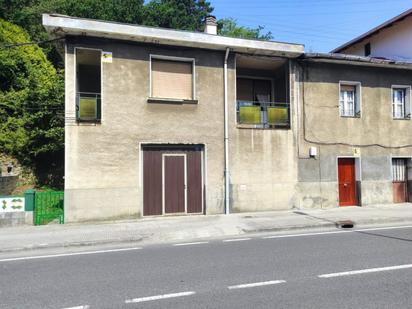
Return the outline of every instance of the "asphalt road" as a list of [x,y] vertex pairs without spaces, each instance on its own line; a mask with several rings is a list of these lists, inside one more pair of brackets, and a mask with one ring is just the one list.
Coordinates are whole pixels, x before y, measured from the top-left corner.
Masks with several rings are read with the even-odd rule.
[[57,255],[38,256],[34,255],[17,258],[0,256],[0,308],[145,308],[351,308],[412,308],[412,228],[396,228],[320,234],[283,236],[257,235],[249,238],[211,240],[197,243],[172,244],[134,248],[79,252],[61,252]]

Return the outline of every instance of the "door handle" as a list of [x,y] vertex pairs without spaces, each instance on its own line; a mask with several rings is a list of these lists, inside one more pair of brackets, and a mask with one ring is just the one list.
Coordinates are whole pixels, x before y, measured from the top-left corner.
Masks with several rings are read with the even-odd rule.
[[347,184],[345,183],[342,185],[345,187],[347,187]]

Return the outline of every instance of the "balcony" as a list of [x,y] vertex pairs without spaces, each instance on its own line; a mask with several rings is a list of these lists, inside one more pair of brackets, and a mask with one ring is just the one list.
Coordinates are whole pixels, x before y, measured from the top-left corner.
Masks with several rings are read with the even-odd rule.
[[77,121],[82,122],[100,122],[101,118],[101,93],[82,92],[78,92],[76,96],[76,117]]
[[290,107],[289,103],[267,102],[245,101],[237,100],[237,123],[240,125],[244,125],[248,127],[261,128],[272,128],[277,127],[290,128]]

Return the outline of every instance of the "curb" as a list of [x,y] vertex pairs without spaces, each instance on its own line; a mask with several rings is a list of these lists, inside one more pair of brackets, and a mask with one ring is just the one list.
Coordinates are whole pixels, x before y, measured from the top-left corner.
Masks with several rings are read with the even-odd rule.
[[341,226],[342,222],[348,220],[324,222],[316,223],[310,225],[306,224],[277,227],[250,228],[241,227],[235,232],[228,233],[220,232],[207,237],[179,238],[169,236],[167,241],[161,241],[159,237],[151,237],[154,235],[137,236],[133,236],[121,238],[89,240],[69,242],[36,244],[19,247],[0,248],[0,253],[24,252],[45,249],[71,248],[90,247],[102,245],[128,244],[135,243],[143,243],[152,245],[171,243],[177,241],[189,241],[228,237],[234,237],[247,234],[272,233],[280,232],[303,231],[310,233],[310,231],[327,229],[344,230],[348,231],[363,228],[377,228],[387,226],[397,226],[412,225],[412,218],[390,220],[377,218],[379,219],[374,219],[357,221],[353,221],[353,228],[346,229]]

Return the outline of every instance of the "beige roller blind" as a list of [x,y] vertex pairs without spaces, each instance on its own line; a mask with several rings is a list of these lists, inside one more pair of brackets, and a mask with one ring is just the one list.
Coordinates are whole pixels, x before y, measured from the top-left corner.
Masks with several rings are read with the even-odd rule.
[[193,74],[192,70],[193,66],[192,62],[173,61],[167,60],[152,59],[152,96],[158,98],[186,99],[189,100],[193,99]]
[[351,91],[356,92],[356,86],[354,85],[341,85],[340,87],[341,91]]

